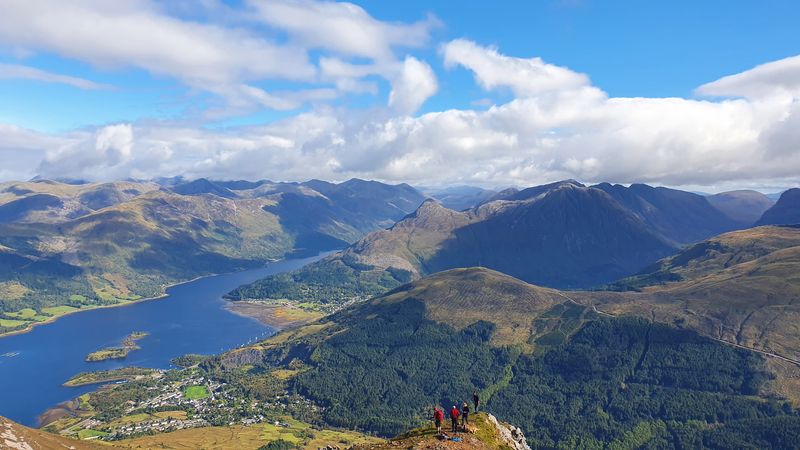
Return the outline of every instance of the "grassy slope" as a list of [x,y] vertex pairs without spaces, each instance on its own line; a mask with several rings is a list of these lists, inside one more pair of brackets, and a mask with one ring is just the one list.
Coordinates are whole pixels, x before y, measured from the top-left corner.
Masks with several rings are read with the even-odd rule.
[[133,439],[114,442],[114,448],[135,449],[153,448],[172,449],[197,449],[202,448],[228,450],[239,450],[256,449],[269,442],[280,439],[295,444],[300,448],[314,450],[330,445],[334,445],[347,447],[351,445],[366,445],[381,442],[381,440],[356,432],[327,429],[323,430],[314,429],[308,424],[288,418],[285,419],[289,427],[276,426],[268,423],[249,426],[210,427],[184,430]]
[[[619,282],[616,287],[635,286],[639,291],[569,293],[570,297],[587,304],[592,303],[604,311],[616,314],[635,314],[695,329],[703,334],[730,342],[800,360],[800,259],[800,228],[784,227],[759,227],[753,229],[728,233],[696,245],[656,265],[653,272]],[[660,283],[665,279],[675,279],[680,281]]]
[[[478,413],[470,416],[470,433],[458,433],[458,437],[463,438],[462,442],[443,441],[437,438],[436,430],[432,424],[411,430],[387,441],[368,445],[358,445],[356,450],[388,450],[396,448],[425,448],[479,450],[511,450],[509,444],[500,433],[496,425],[489,419],[489,415],[485,413]],[[442,429],[449,429],[445,425]]]
[[0,444],[5,448],[17,448],[22,449],[45,450],[65,449],[86,450],[106,449],[110,447],[99,443],[73,440],[38,430],[28,428],[13,422],[3,417],[0,417]]
[[[0,438],[5,439],[6,445],[19,444],[21,448],[31,448],[35,450],[52,450],[66,448],[78,450],[111,449],[149,449],[153,448],[172,449],[189,449],[254,450],[271,441],[281,439],[291,442],[305,449],[316,449],[330,445],[347,446],[355,445],[366,446],[384,441],[353,431],[327,429],[323,430],[314,429],[308,424],[288,418],[283,419],[290,426],[284,427],[268,424],[261,424],[249,426],[210,427],[195,429],[190,429],[114,442],[94,442],[63,437],[43,431],[28,428],[0,417]],[[83,430],[83,439],[93,435],[92,430]],[[149,420],[154,419],[145,413],[140,419]],[[23,447],[23,443],[31,447]]]
[[[223,370],[264,360],[280,367],[299,357],[310,368],[293,379],[296,390],[326,405],[326,419],[340,426],[366,426],[384,432],[402,427],[403,420],[419,420],[419,408],[450,397],[463,398],[479,387],[490,409],[529,430],[535,430],[534,438],[543,445],[579,436],[574,430],[610,427],[607,443],[629,444],[640,439],[671,440],[670,433],[682,430],[697,437],[715,430],[701,423],[737,419],[724,411],[766,407],[759,415],[774,407],[753,393],[780,393],[764,383],[762,356],[699,337],[694,333],[635,319],[607,319],[568,300],[574,294],[536,287],[491,270],[474,268],[446,271],[427,277],[379,298],[345,309],[316,323],[281,333],[257,345],[229,352],[216,361]],[[573,445],[599,445],[596,439]],[[690,421],[704,417],[699,426]],[[669,417],[679,422],[665,424]],[[746,371],[737,379],[736,370]],[[417,317],[420,306],[424,318]]]

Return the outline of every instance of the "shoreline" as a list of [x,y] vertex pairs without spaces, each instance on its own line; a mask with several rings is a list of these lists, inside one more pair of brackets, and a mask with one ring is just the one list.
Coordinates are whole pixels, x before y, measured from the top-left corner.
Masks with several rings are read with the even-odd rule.
[[[301,326],[319,319],[327,315],[321,312],[308,312],[297,307],[292,306],[255,301],[234,301],[226,299],[225,309],[234,314],[251,319],[275,329],[275,334],[285,330]],[[288,318],[292,312],[301,312],[303,317]]]
[[245,269],[238,271],[222,273],[215,273],[198,276],[194,278],[165,285],[163,288],[164,293],[157,296],[137,299],[110,305],[105,305],[93,306],[85,308],[81,308],[56,316],[52,316],[46,320],[29,324],[25,328],[0,334],[0,339],[10,336],[31,332],[35,327],[52,323],[61,318],[74,314],[83,312],[108,308],[116,308],[129,306],[143,302],[162,299],[169,296],[166,291],[174,287],[189,283],[205,278],[223,275],[233,274],[249,270],[265,267],[263,266],[251,269]]
[[[199,276],[186,280],[168,284],[162,288],[164,292],[157,296],[137,299],[111,305],[103,305],[77,309],[57,316],[53,316],[43,321],[31,323],[23,328],[18,330],[0,333],[0,339],[7,337],[31,332],[35,327],[48,324],[66,316],[86,311],[96,310],[104,308],[113,308],[129,306],[142,302],[162,299],[170,295],[166,291],[174,287],[189,283],[205,278],[239,273],[264,268],[270,264],[296,259],[303,259],[306,257],[295,258],[286,257],[278,259],[265,259],[262,264],[258,266],[230,272],[214,273]],[[327,250],[319,252],[316,256],[323,258],[341,250]],[[227,303],[231,302],[223,296],[222,300]],[[254,317],[245,315],[243,316],[252,318]]]

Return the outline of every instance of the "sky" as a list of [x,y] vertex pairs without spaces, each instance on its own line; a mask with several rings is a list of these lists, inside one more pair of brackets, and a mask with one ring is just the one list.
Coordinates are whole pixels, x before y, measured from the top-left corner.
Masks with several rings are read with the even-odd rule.
[[42,177],[96,180],[174,176],[290,181],[316,178],[338,181],[356,177],[422,185],[528,186],[570,178],[586,182],[645,183],[709,192],[749,187],[771,193],[800,183],[800,1],[705,1],[640,2],[636,1],[556,0],[479,2],[366,0],[351,3],[310,0],[70,0],[0,0],[0,181]]

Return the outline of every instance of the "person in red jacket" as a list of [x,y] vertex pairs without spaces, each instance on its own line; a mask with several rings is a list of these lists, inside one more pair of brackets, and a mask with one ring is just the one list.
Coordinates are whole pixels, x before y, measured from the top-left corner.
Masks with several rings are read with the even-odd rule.
[[458,431],[458,420],[460,413],[458,408],[454,405],[453,405],[451,410],[450,411],[450,416],[452,424],[452,432],[455,432],[454,433]]
[[438,435],[441,435],[441,429],[442,423],[444,419],[444,414],[442,410],[437,406],[434,410],[433,421],[434,419],[436,430]]

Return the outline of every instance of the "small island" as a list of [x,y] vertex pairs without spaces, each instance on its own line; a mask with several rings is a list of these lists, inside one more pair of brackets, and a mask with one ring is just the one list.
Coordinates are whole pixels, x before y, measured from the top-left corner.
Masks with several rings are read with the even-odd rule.
[[132,367],[100,371],[94,372],[82,372],[72,377],[62,385],[68,387],[74,387],[101,383],[116,382],[136,379],[147,376],[155,376],[162,372],[156,369]]
[[131,351],[140,349],[136,342],[137,341],[149,335],[147,332],[135,331],[124,338],[120,347],[109,347],[90,353],[85,359],[85,361],[90,362],[104,361],[110,359],[118,359],[125,358]]

